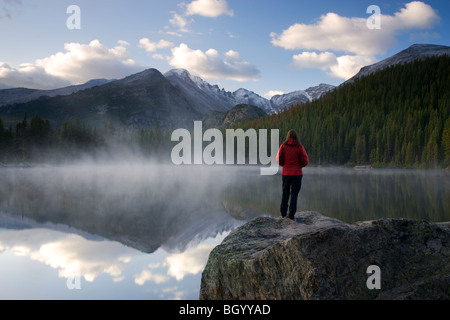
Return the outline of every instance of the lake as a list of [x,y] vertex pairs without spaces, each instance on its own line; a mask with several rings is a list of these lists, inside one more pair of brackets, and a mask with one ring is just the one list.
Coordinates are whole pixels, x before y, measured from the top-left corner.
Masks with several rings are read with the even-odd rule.
[[[25,168],[0,168],[0,299],[99,299],[198,300],[202,272],[210,252],[232,231],[257,216],[277,216],[281,194],[281,176],[261,176],[258,167],[240,166],[188,166],[158,165],[140,162],[118,163],[83,163],[61,166],[45,166]],[[359,170],[348,168],[331,168],[309,167],[304,170],[303,186],[300,194],[298,211],[314,211],[349,222],[387,218],[412,218],[433,221],[450,221],[450,175],[445,171],[385,169]]]

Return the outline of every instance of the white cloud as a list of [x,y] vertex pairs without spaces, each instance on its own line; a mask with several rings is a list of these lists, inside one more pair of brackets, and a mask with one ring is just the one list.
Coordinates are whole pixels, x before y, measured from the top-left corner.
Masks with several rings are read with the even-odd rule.
[[317,23],[308,25],[300,23],[295,24],[285,30],[279,35],[271,32],[272,44],[288,50],[296,50],[296,49],[325,51],[329,50],[346,52],[358,55],[372,55],[381,54],[385,52],[389,46],[395,42],[395,37],[399,32],[416,29],[429,28],[433,27],[440,19],[438,15],[431,6],[422,2],[415,1],[407,4],[398,12],[392,16],[386,15],[381,15],[381,29],[370,30],[367,26],[367,19],[369,16],[362,18],[349,18],[340,16],[335,13],[328,13],[321,16]]
[[424,29],[432,28],[434,25],[440,21],[440,18],[436,12],[431,6],[420,1],[412,1],[414,2],[407,3],[404,8],[403,8],[393,16],[383,16],[382,20],[383,25],[389,29],[393,30]]
[[169,281],[170,279],[169,277],[163,274],[153,273],[152,271],[148,270],[143,270],[142,272],[134,277],[135,281],[136,284],[140,286],[144,285],[146,282],[151,281],[157,284],[160,284]]
[[165,33],[172,36],[181,37],[182,37],[182,34],[178,33],[179,32],[168,31]]
[[[293,50],[298,49],[327,51],[325,50],[345,51],[360,54],[371,54],[378,53],[379,49],[379,41],[374,41],[373,36],[368,36],[368,33],[372,31],[367,28],[365,19],[359,18],[350,18],[342,17],[334,13],[329,13],[322,16],[316,25],[295,24],[283,31],[281,35],[271,34],[273,45],[281,47],[288,50]],[[387,40],[392,43],[392,36]]]
[[199,273],[202,271],[206,264],[210,253],[214,247],[214,245],[200,245],[193,249],[184,252],[179,254],[174,254],[166,258],[166,262],[169,267],[168,271],[168,275],[173,277],[180,281],[187,275],[190,274],[194,275]]
[[179,14],[175,13],[173,13],[173,18],[168,21],[174,26],[177,27],[180,32],[187,32],[189,31],[187,27],[188,27],[189,21],[183,16]]
[[66,80],[47,74],[43,68],[30,63],[22,64],[17,67],[14,67],[6,63],[0,62],[0,82],[10,87],[21,87],[43,89],[50,89],[60,87],[68,86],[72,83]]
[[234,14],[233,10],[230,9],[226,0],[195,0],[186,6],[186,15],[190,16],[193,15],[197,15],[214,18],[222,15],[226,15],[233,16]]
[[225,53],[223,57],[219,55],[218,51],[214,49],[210,49],[205,52],[191,49],[185,44],[180,44],[179,46],[172,49],[172,56],[169,60],[170,65],[176,68],[184,68],[205,78],[224,78],[241,82],[246,81],[255,81],[260,79],[260,72],[254,65],[242,60],[238,52],[231,50]]
[[312,68],[317,68],[328,72],[329,75],[346,80],[358,73],[362,67],[375,63],[376,59],[372,56],[346,55],[336,57],[334,53],[328,52],[323,52],[318,54],[315,52],[303,52],[302,54],[294,55],[293,58],[292,66],[299,69]]
[[64,46],[65,52],[59,52],[43,59],[39,59],[32,63],[23,64],[18,67],[13,67],[5,63],[0,64],[0,82],[12,86],[21,86],[40,89],[50,89],[65,86],[69,84],[80,84],[96,78],[105,78],[110,79],[121,78],[143,69],[138,64],[130,58],[126,48],[128,42],[120,41],[114,48],[108,48],[102,44],[97,40],[93,40],[89,44],[71,43],[66,43]]
[[164,40],[159,40],[161,41],[155,43],[151,42],[148,38],[141,38],[139,42],[139,47],[144,49],[148,52],[154,52],[159,49],[164,49],[169,48],[174,46],[175,45],[171,42]]
[[370,65],[376,62],[376,60],[374,57],[366,56],[357,56],[346,55],[337,57],[337,64],[333,65],[329,67],[329,74],[333,76],[347,80],[352,77],[359,72],[361,68],[365,66]]
[[97,40],[93,40],[87,45],[76,43],[66,43],[64,47],[66,51],[65,53],[60,52],[47,58],[35,61],[37,65],[43,67],[48,74],[71,81],[73,83],[82,83],[98,77],[113,78],[119,78],[128,75],[133,71],[137,71],[138,67],[135,61],[129,58],[127,50],[123,44],[119,44],[115,47],[109,49]]
[[283,95],[284,93],[285,92],[281,91],[272,90],[264,94],[264,96],[265,98],[270,100],[273,96],[279,95]]
[[227,33],[229,37],[229,38],[234,39],[238,38],[239,37],[230,32],[227,32]]
[[168,58],[161,54],[154,54],[151,56],[155,59],[160,60],[167,60]]
[[214,18],[218,17],[222,15],[226,15],[233,16],[234,14],[233,10],[230,9],[228,5],[227,0],[195,0],[187,4],[183,2],[178,6],[182,8],[183,13],[179,14],[175,12],[171,12],[173,16],[169,20],[170,24],[178,29],[178,33],[172,32],[166,32],[173,35],[181,36],[180,32],[185,33],[190,32],[189,26],[194,20],[188,17],[197,15],[205,17]]
[[[288,50],[306,50],[301,53],[293,56],[292,66],[299,69],[308,68],[317,68],[327,71],[329,75],[344,79],[352,77],[363,67],[377,62],[375,55],[385,53],[390,46],[396,42],[396,36],[404,32],[431,28],[439,22],[440,18],[433,8],[429,5],[419,1],[414,1],[407,4],[393,15],[380,15],[380,29],[368,29],[367,20],[370,16],[362,18],[349,18],[340,16],[335,13],[323,14],[315,24],[305,24],[297,23],[291,26],[280,34],[271,33],[272,44]],[[313,50],[323,51],[319,53],[309,51]],[[347,53],[339,56],[336,52]]]
[[4,251],[9,251],[16,255],[25,256],[29,257],[32,261],[37,261],[49,266],[54,269],[58,270],[58,276],[66,279],[71,278],[77,275],[82,276],[87,282],[92,282],[98,277],[103,274],[109,274],[115,282],[123,280],[123,272],[135,253],[134,251],[114,242],[102,241],[101,242],[88,240],[78,235],[72,234],[66,234],[56,231],[44,229],[34,229],[32,230],[16,230],[4,232],[0,236],[0,248]]
[[130,44],[130,43],[124,40],[120,40],[116,43],[119,45],[124,46],[129,46]]
[[315,52],[304,52],[293,56],[293,66],[300,69],[305,68],[315,68],[326,69],[333,65],[337,64],[337,58],[333,53],[329,52],[323,52],[318,54]]

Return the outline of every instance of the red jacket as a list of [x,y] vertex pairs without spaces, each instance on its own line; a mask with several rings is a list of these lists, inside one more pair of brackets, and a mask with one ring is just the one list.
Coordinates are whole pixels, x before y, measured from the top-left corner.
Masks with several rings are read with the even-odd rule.
[[309,162],[309,158],[306,152],[304,147],[298,142],[290,138],[286,144],[282,144],[278,152],[277,157],[277,161],[283,168],[282,175],[289,176],[302,175],[302,168],[307,166]]

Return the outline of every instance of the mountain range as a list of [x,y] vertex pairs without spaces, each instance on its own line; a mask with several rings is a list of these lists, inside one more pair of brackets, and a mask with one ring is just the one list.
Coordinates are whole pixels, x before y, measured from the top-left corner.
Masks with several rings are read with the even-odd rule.
[[101,79],[94,79],[80,85],[76,85],[50,90],[43,90],[23,88],[6,88],[2,88],[2,84],[0,84],[0,103],[0,107],[4,105],[18,103],[25,103],[40,98],[41,96],[54,97],[60,95],[69,95],[79,91],[91,88],[97,86],[105,84],[113,80]]
[[229,92],[207,82],[183,69],[174,69],[164,74],[155,69],[148,69],[144,71],[119,80],[108,80],[102,79],[92,80],[82,85],[74,86],[52,90],[39,90],[23,88],[13,88],[0,90],[0,116],[16,121],[22,119],[25,113],[31,115],[38,114],[42,117],[49,120],[57,126],[68,120],[75,118],[96,126],[100,123],[112,121],[128,128],[140,129],[145,128],[154,128],[157,124],[161,127],[176,127],[190,125],[196,120],[203,120],[206,126],[221,125],[227,114],[237,105],[246,105],[259,107],[265,115],[277,112],[286,107],[316,99],[335,87],[323,84],[303,91],[297,91],[289,94],[276,96],[269,100],[249,90],[242,88],[234,92]]
[[[162,127],[191,127],[194,120],[203,120],[206,126],[221,125],[225,119],[235,118],[235,114],[227,118],[227,114],[237,105],[257,106],[267,114],[275,113],[295,105],[318,99],[326,93],[337,87],[325,84],[273,97],[269,100],[249,90],[242,88],[234,92],[230,92],[209,83],[183,69],[174,69],[164,74],[155,69],[149,69],[119,80],[108,80],[102,79],[92,80],[82,85],[74,86],[52,90],[38,90],[22,88],[0,89],[0,117],[11,120],[21,120],[26,112],[30,117],[36,113],[58,126],[64,122],[75,118],[94,125],[111,121],[132,129],[153,128],[158,125]],[[434,45],[415,45],[389,58],[370,66],[365,67],[346,83],[396,64],[410,62],[418,59],[445,54],[450,55],[450,47]]]
[[[266,99],[255,93],[246,89],[241,88],[234,92],[229,92],[219,88],[217,85],[212,85],[197,76],[190,74],[186,69],[172,69],[164,75],[171,84],[183,91],[183,93],[190,97],[201,101],[201,103],[210,105],[211,109],[221,111],[228,111],[234,106],[240,104],[248,104],[257,106],[269,114],[280,110],[285,107],[289,107],[295,104],[314,100],[318,98],[328,91],[335,87],[331,85],[323,84],[303,90],[281,95],[276,95],[270,100]],[[52,97],[69,95],[79,91],[102,85],[116,80],[94,79],[84,84],[49,90],[43,90],[23,88],[9,88],[0,90],[0,106],[11,104],[24,103],[38,99],[41,97]]]

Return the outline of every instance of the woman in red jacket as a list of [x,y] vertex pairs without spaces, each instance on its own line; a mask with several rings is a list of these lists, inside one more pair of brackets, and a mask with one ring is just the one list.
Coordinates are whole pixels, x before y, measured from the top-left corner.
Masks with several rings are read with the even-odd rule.
[[302,168],[307,166],[309,162],[309,158],[304,147],[300,144],[298,135],[295,130],[290,130],[287,135],[286,141],[281,146],[277,155],[277,162],[283,167],[282,174],[282,192],[283,190],[282,200],[280,208],[281,216],[285,218],[288,213],[288,203],[290,197],[289,209],[289,213],[288,217],[293,220],[297,209],[297,203],[298,195],[300,191],[303,177]]

